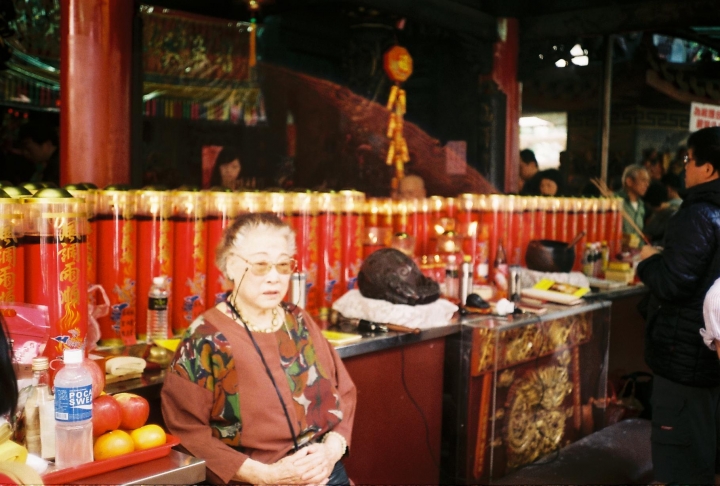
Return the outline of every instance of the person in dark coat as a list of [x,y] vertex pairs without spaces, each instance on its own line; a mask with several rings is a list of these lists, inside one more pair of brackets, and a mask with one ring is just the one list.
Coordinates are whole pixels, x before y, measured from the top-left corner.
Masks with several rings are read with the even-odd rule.
[[535,155],[533,151],[529,149],[525,149],[520,152],[520,178],[523,183],[522,187],[520,189],[520,195],[540,195],[539,186],[540,182],[539,175],[539,166]]
[[649,289],[645,346],[645,360],[655,375],[651,401],[653,411],[651,441],[655,479],[661,483],[714,484],[716,470],[720,470],[720,448],[720,362],[717,355],[704,344],[700,331],[704,327],[703,302],[706,292],[720,275],[720,126],[698,130],[688,139],[688,155],[685,162],[687,194],[678,212],[670,218],[666,229],[664,251],[647,245],[642,248],[638,276]]

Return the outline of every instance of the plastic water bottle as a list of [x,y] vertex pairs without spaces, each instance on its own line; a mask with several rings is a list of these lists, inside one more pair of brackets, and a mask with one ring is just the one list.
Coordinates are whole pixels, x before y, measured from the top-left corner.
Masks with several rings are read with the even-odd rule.
[[64,360],[65,366],[55,375],[55,426],[56,440],[55,463],[58,468],[72,467],[93,461],[92,408],[92,379],[90,373],[82,364],[84,353],[82,349],[64,349]]
[[148,339],[149,343],[154,339],[168,339],[168,309],[169,291],[167,286],[165,276],[153,277],[152,285],[149,292],[148,299],[147,327]]

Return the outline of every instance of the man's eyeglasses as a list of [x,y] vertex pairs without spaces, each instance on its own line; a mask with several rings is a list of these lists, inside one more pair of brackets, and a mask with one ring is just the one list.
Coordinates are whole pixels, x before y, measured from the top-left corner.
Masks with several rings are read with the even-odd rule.
[[685,155],[683,159],[683,162],[684,166],[687,166],[693,159],[690,158],[689,155]]
[[263,261],[259,262],[251,262],[236,253],[232,253],[242,260],[249,264],[252,273],[257,276],[263,276],[268,274],[273,267],[276,268],[277,272],[282,275],[288,275],[294,272],[297,267],[297,261],[294,259],[289,259],[281,261],[282,262],[272,263]]

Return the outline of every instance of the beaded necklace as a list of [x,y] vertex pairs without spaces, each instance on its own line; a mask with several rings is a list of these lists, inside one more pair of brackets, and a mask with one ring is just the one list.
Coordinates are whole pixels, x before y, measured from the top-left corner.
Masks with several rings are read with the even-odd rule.
[[276,307],[272,309],[272,315],[271,326],[261,328],[254,325],[239,312],[239,310],[228,301],[228,304],[234,315],[234,320],[239,321],[244,324],[251,331],[257,333],[264,333],[268,334],[276,332],[284,325],[286,331],[289,337],[292,339],[289,329],[288,330],[286,319],[280,319],[279,316],[278,308]]

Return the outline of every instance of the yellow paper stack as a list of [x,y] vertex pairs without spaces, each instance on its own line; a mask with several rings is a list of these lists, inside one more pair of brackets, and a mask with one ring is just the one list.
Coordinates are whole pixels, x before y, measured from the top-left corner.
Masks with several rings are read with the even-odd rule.
[[605,272],[605,279],[608,280],[621,282],[626,284],[630,284],[634,280],[635,272],[631,264],[627,262],[609,262],[607,270]]

